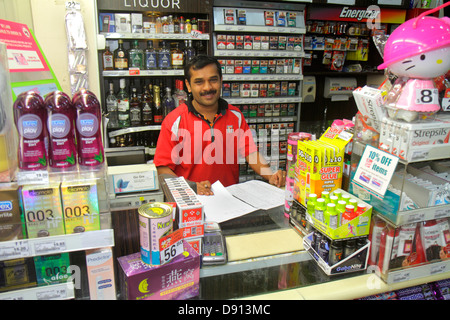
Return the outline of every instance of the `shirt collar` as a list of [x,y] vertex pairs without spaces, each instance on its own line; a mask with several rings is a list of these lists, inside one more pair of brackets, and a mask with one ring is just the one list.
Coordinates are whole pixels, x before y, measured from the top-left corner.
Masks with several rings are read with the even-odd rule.
[[[228,102],[225,100],[221,98],[220,97],[218,102],[219,106],[217,114],[218,115],[225,115],[226,112],[228,108]],[[193,113],[193,114],[197,116],[201,116],[201,114],[197,111],[193,105],[192,100],[192,95],[189,95],[187,100],[186,102],[188,109],[188,111]]]

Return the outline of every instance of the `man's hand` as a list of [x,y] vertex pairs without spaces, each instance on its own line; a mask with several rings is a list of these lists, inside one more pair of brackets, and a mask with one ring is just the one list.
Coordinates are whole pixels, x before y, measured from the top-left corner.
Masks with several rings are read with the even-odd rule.
[[211,185],[210,181],[206,180],[206,181],[197,182],[197,194],[200,195],[212,195],[214,194],[212,190],[211,189]]
[[286,172],[281,170],[279,170],[273,174],[269,179],[269,183],[278,187],[282,187],[285,186],[286,178]]

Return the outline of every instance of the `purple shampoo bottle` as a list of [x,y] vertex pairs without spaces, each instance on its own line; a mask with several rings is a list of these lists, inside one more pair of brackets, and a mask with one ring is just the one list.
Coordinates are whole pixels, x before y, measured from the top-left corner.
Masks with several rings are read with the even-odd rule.
[[76,167],[77,155],[77,149],[75,135],[75,125],[76,111],[72,104],[71,98],[63,92],[59,91],[55,91],[46,96],[44,103],[47,109],[48,115],[47,127],[49,134],[49,163],[50,167],[60,169],[66,169]]
[[90,167],[103,164],[104,160],[104,153],[101,130],[101,109],[100,104],[95,94],[85,89],[82,89],[75,93],[72,102],[77,112],[76,123],[76,128],[78,148],[78,160],[80,165]]
[[19,139],[18,156],[19,168],[22,170],[41,170],[47,168],[47,146],[48,142],[47,129],[47,111],[45,107],[43,98],[37,93],[33,91],[20,93],[13,105],[14,117]]

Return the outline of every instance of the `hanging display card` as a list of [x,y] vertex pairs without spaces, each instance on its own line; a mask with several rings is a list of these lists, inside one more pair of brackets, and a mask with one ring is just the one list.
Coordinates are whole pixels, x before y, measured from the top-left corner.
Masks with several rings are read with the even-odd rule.
[[399,158],[369,145],[367,145],[361,158],[354,176],[352,182],[374,194],[375,196],[382,197],[385,195],[388,185],[396,169]]

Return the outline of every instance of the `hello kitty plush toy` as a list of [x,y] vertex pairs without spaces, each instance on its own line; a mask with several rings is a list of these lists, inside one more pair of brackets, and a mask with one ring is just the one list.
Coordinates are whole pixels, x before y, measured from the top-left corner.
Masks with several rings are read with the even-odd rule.
[[385,104],[389,118],[405,120],[409,122],[426,118],[440,110],[439,93],[433,79],[446,73],[450,68],[450,21],[448,17],[439,18],[426,16],[426,15],[441,9],[445,6],[450,5],[450,1],[443,5],[423,13],[416,18],[408,20],[395,29],[389,37],[384,48],[384,63],[377,67],[380,70],[388,68],[391,73],[398,76],[392,88],[388,93]]

